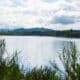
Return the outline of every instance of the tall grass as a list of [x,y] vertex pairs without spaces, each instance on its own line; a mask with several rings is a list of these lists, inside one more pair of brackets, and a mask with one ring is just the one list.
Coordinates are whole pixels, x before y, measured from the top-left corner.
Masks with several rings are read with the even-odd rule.
[[[17,61],[16,57],[17,58],[16,52],[15,55],[10,59],[11,60],[7,59],[0,61],[0,80],[19,80],[25,77],[24,76],[24,75],[21,71],[19,67],[19,63],[18,65]],[[8,61],[7,62],[7,60],[8,60]]]
[[[7,57],[6,59],[3,59],[3,54],[2,57],[0,60],[0,80],[80,80],[80,75],[79,77],[80,73],[80,63],[78,63],[79,61],[78,56],[79,58],[78,52],[76,48],[75,43],[70,42],[65,48],[64,46],[64,48],[61,55],[59,57],[62,62],[62,66],[63,65],[65,70],[64,77],[63,79],[63,76],[59,76],[59,75],[60,74],[63,74],[63,71],[60,70],[56,64],[57,63],[51,62],[51,66],[54,68],[51,68],[47,66],[43,68],[44,67],[38,68],[35,67],[34,69],[33,69],[27,72],[26,73],[26,74],[23,73],[23,69],[20,69],[18,59],[18,52],[16,51],[12,57],[12,58]],[[0,47],[1,49],[1,45]],[[0,54],[2,54],[1,52]],[[58,75],[57,73],[59,73]]]
[[60,59],[62,62],[65,69],[65,76],[66,74],[65,80],[80,80],[80,62],[79,64],[80,58],[79,60],[80,54],[79,55],[78,50],[76,48],[75,43],[70,42],[66,47],[64,47],[62,55],[60,55]]

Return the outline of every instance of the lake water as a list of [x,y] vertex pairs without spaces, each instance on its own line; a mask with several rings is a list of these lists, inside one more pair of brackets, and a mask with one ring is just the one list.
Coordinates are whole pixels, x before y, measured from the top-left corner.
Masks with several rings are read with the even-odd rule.
[[16,49],[19,53],[20,51],[19,56],[20,63],[24,65],[24,66],[33,67],[38,66],[38,67],[42,65],[49,65],[49,61],[53,61],[54,60],[58,63],[60,67],[62,67],[61,64],[61,63],[58,57],[58,54],[61,53],[62,50],[65,45],[69,43],[67,42],[75,42],[78,49],[79,49],[80,45],[80,39],[63,38],[50,37],[31,36],[0,36],[0,39],[5,39],[6,43],[6,49],[8,53],[9,56],[11,56]]

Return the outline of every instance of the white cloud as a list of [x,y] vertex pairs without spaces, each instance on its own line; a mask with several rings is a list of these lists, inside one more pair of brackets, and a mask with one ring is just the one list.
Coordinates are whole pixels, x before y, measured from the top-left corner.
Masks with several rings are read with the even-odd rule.
[[[51,24],[50,21],[53,19],[55,19],[55,16],[69,16],[67,17],[71,16],[78,17],[80,18],[80,1],[78,0],[55,0],[57,1],[53,0],[0,0],[0,25],[8,26],[12,27],[10,26],[21,27],[45,27],[58,29],[57,28],[56,26],[58,25],[58,28],[62,28],[63,27],[60,27],[64,25],[59,26],[61,25],[56,24],[55,26],[55,24]],[[78,24],[79,24],[79,21],[74,24],[72,24],[72,28],[73,28],[73,25]],[[66,26],[65,24],[66,28],[65,26],[66,29],[68,26],[68,29],[71,25]],[[51,27],[54,26],[56,27]]]

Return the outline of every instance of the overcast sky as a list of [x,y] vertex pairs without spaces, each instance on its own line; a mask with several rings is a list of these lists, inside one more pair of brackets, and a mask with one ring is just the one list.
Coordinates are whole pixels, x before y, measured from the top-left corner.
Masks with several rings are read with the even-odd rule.
[[54,29],[80,29],[80,0],[0,0],[0,28],[17,28],[22,27],[26,28],[37,27],[44,27]]

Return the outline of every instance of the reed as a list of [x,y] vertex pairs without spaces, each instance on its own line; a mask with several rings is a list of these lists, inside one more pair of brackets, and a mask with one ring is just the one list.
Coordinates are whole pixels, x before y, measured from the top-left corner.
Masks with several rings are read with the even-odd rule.
[[[50,63],[52,67],[45,66],[43,69],[43,67],[39,68],[36,67],[29,71],[24,74],[23,72],[23,68],[20,68],[19,66],[18,57],[18,53],[19,54],[16,50],[13,56],[9,58],[8,56],[6,59],[3,59],[4,52],[0,59],[0,80],[80,80],[80,75],[79,77],[80,73],[80,63],[77,61],[79,61],[78,57],[79,58],[78,52],[76,48],[75,43],[70,42],[67,46],[64,47],[62,52],[59,57],[61,61],[63,66],[64,66],[65,71],[64,75],[64,79],[63,76],[59,76],[59,74],[63,74],[63,70],[62,72],[58,67],[56,63],[52,62]],[[1,45],[0,48],[2,47]],[[0,54],[2,54],[1,52]],[[5,48],[4,49],[5,51]]]

